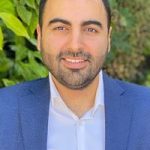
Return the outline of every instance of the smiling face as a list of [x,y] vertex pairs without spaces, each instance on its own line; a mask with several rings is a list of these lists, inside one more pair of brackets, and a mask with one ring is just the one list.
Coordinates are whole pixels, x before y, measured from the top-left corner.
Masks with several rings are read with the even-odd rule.
[[42,29],[38,25],[38,47],[41,51],[44,63],[58,82],[71,89],[79,89],[84,88],[90,84],[97,76],[102,67],[103,63],[108,52],[109,47],[110,43],[110,32],[108,31],[107,20],[107,16],[105,8],[101,0],[48,0],[46,3],[43,16],[43,22]]

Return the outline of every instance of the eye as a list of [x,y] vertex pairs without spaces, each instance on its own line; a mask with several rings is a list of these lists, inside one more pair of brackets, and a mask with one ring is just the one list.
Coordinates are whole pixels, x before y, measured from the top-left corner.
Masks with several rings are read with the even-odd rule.
[[55,27],[54,30],[63,31],[67,30],[68,29],[62,26],[57,26],[59,27]]
[[85,31],[93,33],[97,33],[97,30],[93,28],[86,28]]

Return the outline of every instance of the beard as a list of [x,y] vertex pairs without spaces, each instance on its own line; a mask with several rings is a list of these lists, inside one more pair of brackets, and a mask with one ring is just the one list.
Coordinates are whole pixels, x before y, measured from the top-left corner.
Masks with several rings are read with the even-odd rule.
[[[43,62],[50,72],[54,77],[57,81],[69,89],[78,90],[85,88],[94,80],[99,73],[103,65],[103,63],[105,59],[106,53],[105,56],[101,56],[93,57],[90,53],[83,51],[85,50],[80,50],[76,52],[68,50],[66,50],[61,52],[56,56],[46,52],[43,48],[42,46],[41,49],[43,61]],[[81,69],[69,69],[64,66],[61,62],[64,57],[70,57],[74,58],[79,57],[88,62],[88,64],[85,68]]]

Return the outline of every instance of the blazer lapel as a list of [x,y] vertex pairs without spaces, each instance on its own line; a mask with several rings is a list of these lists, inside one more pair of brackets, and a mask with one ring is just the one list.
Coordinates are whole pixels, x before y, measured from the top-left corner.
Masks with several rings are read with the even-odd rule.
[[133,106],[131,98],[128,96],[126,96],[126,93],[125,89],[122,88],[117,81],[110,78],[105,74],[104,75],[104,79],[105,105],[105,125],[106,123],[105,130],[105,150],[125,150],[127,149],[128,139],[131,121],[132,120],[133,108],[132,109]]
[[32,86],[27,90],[26,95],[22,95],[21,99],[19,100],[20,118],[21,127],[22,133],[23,142],[25,150],[46,150],[47,142],[47,135],[48,117],[49,107],[50,95],[49,82],[48,78],[40,80],[36,81],[33,81]]

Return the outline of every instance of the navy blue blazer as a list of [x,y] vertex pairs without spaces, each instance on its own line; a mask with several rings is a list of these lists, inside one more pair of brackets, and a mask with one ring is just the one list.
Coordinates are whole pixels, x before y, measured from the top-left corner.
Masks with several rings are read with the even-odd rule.
[[[47,142],[48,115],[50,99],[49,79],[47,78],[37,80],[33,81],[6,88],[0,89],[0,150],[46,150]],[[132,84],[113,79],[104,74],[105,108],[105,119],[106,125],[105,129],[106,135],[105,143],[106,149],[104,150],[150,150],[150,89],[139,86]]]

